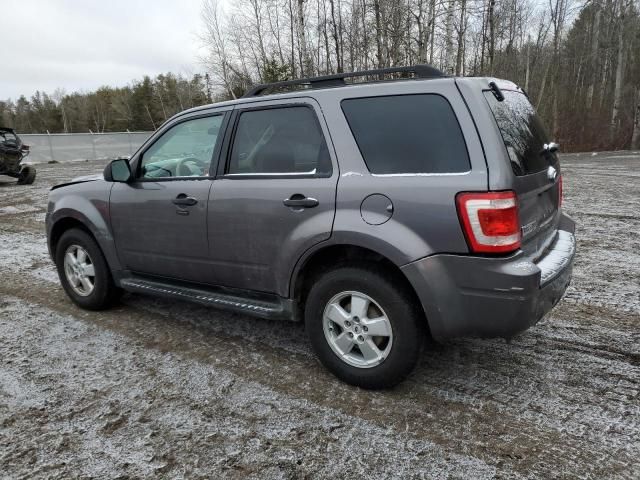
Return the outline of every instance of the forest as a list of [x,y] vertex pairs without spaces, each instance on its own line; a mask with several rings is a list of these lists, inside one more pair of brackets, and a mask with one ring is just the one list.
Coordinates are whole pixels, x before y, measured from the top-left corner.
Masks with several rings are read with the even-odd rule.
[[105,86],[93,92],[38,92],[30,98],[0,101],[0,121],[23,132],[57,132],[151,130],[180,110],[209,102],[237,98],[254,84],[340,72],[428,63],[451,75],[500,77],[514,81],[526,91],[555,141],[566,151],[640,149],[640,18],[637,0],[395,0],[238,0],[233,3],[203,0],[199,39],[206,54],[200,59],[203,73],[187,77],[170,73],[134,81],[128,87],[116,88]]

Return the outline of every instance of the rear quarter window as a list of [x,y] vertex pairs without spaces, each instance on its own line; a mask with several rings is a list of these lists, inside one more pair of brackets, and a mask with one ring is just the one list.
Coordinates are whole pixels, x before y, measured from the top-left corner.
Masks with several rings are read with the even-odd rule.
[[382,96],[342,100],[341,107],[369,171],[374,174],[421,174],[458,173],[470,171],[470,162],[462,131],[451,105],[444,97],[436,94]]

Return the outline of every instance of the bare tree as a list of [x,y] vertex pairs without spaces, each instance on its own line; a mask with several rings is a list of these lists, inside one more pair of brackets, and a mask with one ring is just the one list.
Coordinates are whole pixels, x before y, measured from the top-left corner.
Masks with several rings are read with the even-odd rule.
[[625,43],[624,26],[626,7],[625,0],[619,0],[619,20],[617,40],[617,55],[613,105],[612,109],[610,125],[610,136],[612,141],[616,133],[618,125],[622,95],[622,83],[625,64],[625,53],[626,47]]
[[[227,98],[242,93],[243,86],[262,79],[266,64],[270,72],[282,67],[287,78],[413,63],[430,63],[448,73],[486,75],[508,78],[524,86],[555,137],[570,148],[601,148],[630,142],[635,122],[635,93],[640,80],[640,25],[637,0],[586,0],[584,4],[571,0],[238,0],[228,13],[213,0],[203,0],[203,43],[208,53],[205,63],[216,85]],[[603,124],[609,127],[611,137],[596,134]],[[166,94],[162,93],[157,106],[161,116]]]
[[631,143],[630,148],[636,150],[640,150],[640,87],[638,87],[635,92],[635,100],[634,104],[635,106],[633,127]]
[[202,43],[207,48],[208,56],[204,59],[204,63],[210,65],[215,65],[216,68],[211,69],[217,76],[221,85],[222,85],[229,96],[235,98],[232,87],[232,71],[230,59],[230,53],[227,46],[227,36],[223,32],[220,17],[220,9],[217,0],[205,0],[203,6],[201,14],[205,30],[200,37]]
[[[594,13],[593,18],[593,24],[591,34],[590,67],[594,73],[597,65],[597,58],[600,33],[600,28],[601,10],[600,1],[596,0],[593,4]],[[589,110],[592,106],[596,80],[595,76],[591,76],[586,96],[586,105]]]
[[297,0],[297,21],[298,41],[300,48],[300,68],[301,76],[311,75],[313,71],[313,61],[309,51],[309,47],[307,41],[305,22],[305,12],[304,6],[305,0]]

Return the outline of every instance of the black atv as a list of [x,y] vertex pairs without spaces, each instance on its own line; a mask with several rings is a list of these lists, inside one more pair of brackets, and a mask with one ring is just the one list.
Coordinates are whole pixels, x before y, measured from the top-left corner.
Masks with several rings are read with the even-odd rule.
[[0,175],[7,175],[18,179],[18,184],[23,185],[32,184],[36,176],[36,171],[35,167],[28,165],[20,165],[22,161],[29,153],[29,146],[24,144],[12,128],[0,127]]

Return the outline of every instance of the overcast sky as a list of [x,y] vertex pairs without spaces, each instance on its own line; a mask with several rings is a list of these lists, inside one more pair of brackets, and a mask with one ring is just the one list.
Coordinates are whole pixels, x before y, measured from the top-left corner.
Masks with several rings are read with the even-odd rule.
[[2,7],[0,34],[2,49],[0,72],[0,99],[16,98],[23,94],[29,97],[37,90],[53,93],[58,86],[70,93],[76,90],[93,90],[103,85],[122,86],[147,74],[152,76],[169,71],[186,74],[200,72],[203,68],[198,64],[199,44],[197,33],[201,30],[200,13],[202,0],[0,0]]

